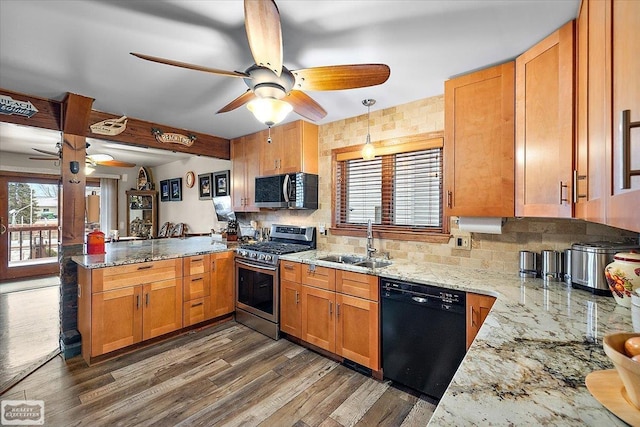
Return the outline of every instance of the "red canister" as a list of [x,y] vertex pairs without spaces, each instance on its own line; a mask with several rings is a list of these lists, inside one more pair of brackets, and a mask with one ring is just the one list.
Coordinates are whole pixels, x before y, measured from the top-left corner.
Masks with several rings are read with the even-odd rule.
[[95,230],[87,234],[87,255],[98,254],[105,254],[105,234],[99,230]]

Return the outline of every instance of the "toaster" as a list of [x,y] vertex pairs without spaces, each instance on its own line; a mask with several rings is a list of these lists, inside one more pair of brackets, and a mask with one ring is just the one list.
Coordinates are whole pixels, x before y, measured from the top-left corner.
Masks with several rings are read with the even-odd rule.
[[571,248],[571,283],[573,288],[588,290],[597,295],[605,295],[612,296],[604,274],[605,267],[614,260],[614,255],[617,253],[640,249],[640,245],[631,243],[611,242],[593,242],[591,243],[574,243]]

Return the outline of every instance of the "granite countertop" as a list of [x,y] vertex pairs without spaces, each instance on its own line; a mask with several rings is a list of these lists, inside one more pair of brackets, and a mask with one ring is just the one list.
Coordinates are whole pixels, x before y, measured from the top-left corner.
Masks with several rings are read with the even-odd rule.
[[469,425],[577,425],[600,426],[626,425],[593,398],[585,385],[585,376],[593,371],[614,368],[602,349],[602,336],[612,332],[633,330],[632,310],[618,305],[612,297],[599,297],[561,282],[544,282],[540,279],[522,279],[516,274],[503,274],[454,266],[394,260],[391,266],[376,270],[316,260],[330,253],[318,251],[309,251],[282,256],[282,259],[367,273],[389,278],[439,285],[449,288],[496,296],[496,301],[429,422],[432,426]]
[[213,242],[210,236],[197,237],[122,241],[105,244],[106,253],[99,255],[84,255],[71,257],[72,261],[86,268],[90,269],[145,262],[226,251],[235,249],[237,242]]

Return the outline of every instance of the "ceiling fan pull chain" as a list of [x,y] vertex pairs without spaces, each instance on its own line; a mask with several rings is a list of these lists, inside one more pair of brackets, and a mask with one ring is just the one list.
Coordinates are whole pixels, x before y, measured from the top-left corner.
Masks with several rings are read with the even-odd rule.
[[269,126],[268,129],[268,134],[267,143],[269,143],[269,145],[272,141],[271,136],[271,126]]

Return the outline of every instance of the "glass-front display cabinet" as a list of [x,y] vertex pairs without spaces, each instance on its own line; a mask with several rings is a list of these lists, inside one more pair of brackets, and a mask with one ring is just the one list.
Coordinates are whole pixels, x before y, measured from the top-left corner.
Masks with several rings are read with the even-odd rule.
[[158,202],[157,191],[153,190],[139,190],[137,191],[131,190],[126,192],[127,198],[127,236],[146,238],[157,237],[158,233],[158,208],[157,204]]

